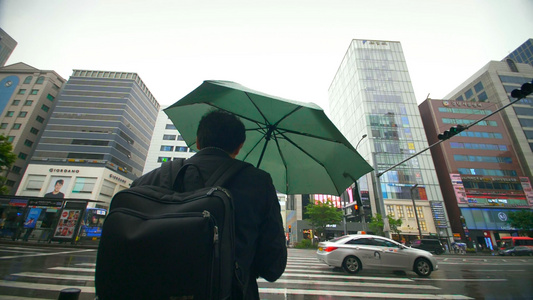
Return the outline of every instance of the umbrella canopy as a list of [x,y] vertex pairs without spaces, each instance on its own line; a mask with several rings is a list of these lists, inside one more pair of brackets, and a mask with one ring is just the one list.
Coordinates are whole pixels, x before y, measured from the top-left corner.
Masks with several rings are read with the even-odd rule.
[[237,158],[250,163],[271,174],[275,186],[278,192],[289,194],[320,194],[339,195],[358,178],[373,170],[328,118],[320,107],[312,103],[303,103],[272,96],[252,90],[233,82],[223,81],[204,81],[200,86],[174,104],[164,110],[176,127],[189,147],[196,150],[196,133],[198,124],[202,116],[210,110],[218,109],[230,112],[240,117],[246,128],[246,140]]

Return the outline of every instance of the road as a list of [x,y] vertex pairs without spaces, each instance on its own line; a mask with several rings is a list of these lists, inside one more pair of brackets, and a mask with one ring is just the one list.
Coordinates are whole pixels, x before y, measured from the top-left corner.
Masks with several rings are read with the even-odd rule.
[[[338,269],[331,268],[319,262],[312,250],[289,249],[289,260],[286,271],[275,284],[259,279],[261,299],[346,299],[359,298],[382,299],[533,299],[533,257],[505,257],[444,255],[438,256],[439,270],[433,273],[430,278],[421,278],[412,272],[394,272],[363,270],[358,275],[349,275]],[[32,299],[57,299],[60,289],[75,287],[83,290],[79,300],[94,300],[94,272],[96,256],[96,249],[47,247],[42,245],[0,244],[0,300],[5,299],[23,300]]]

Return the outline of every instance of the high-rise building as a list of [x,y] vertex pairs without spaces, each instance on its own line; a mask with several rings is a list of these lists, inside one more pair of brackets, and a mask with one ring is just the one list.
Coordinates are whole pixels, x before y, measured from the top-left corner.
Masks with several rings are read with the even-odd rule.
[[99,207],[107,207],[111,198],[116,192],[129,186],[133,180],[142,174],[154,127],[160,106],[140,77],[135,73],[86,70],[75,70],[58,97],[56,107],[45,129],[16,195],[31,196],[43,196],[52,190],[56,182],[61,181],[65,198],[87,199],[100,201]]
[[17,155],[17,159],[10,169],[3,172],[2,176],[7,178],[5,184],[11,194],[15,194],[29,161],[38,145],[46,124],[52,113],[57,103],[57,97],[65,80],[55,72],[50,70],[40,70],[23,63],[18,63],[0,68],[0,134],[6,136],[13,146],[13,153]]
[[[456,101],[477,102],[489,101],[494,104],[494,109],[502,107],[508,104],[512,101],[517,100],[510,96],[511,91],[515,89],[520,89],[523,84],[527,82],[531,82],[533,78],[533,66],[528,64],[520,63],[516,63],[510,59],[503,62],[491,61],[445,97],[447,99]],[[500,112],[504,120],[504,124],[507,128],[516,152],[526,176],[532,178],[533,172],[533,95],[529,96],[506,108]]]
[[3,67],[17,45],[17,42],[2,29],[0,27],[0,67]]
[[519,63],[526,63],[532,65],[533,65],[533,39],[530,38],[520,46],[503,59],[502,61],[506,63],[509,58],[512,62]]
[[429,152],[424,152],[391,169],[395,165],[405,160],[428,147],[420,115],[400,42],[390,41],[356,40],[352,41],[329,88],[330,116],[333,122],[375,170],[359,179],[358,184],[365,210],[371,209],[373,214],[380,213],[387,223],[387,214],[402,221],[399,234],[392,234],[393,238],[409,241],[415,239],[420,235],[424,237],[432,236],[439,237],[444,241],[451,238],[448,221],[433,162]]
[[163,110],[166,107],[162,107],[158,114],[158,115],[145,164],[143,173],[147,173],[161,166],[163,162],[179,158],[190,158],[195,153],[186,144],[184,140],[174,125]]
[[[502,114],[498,113],[491,115],[499,106],[489,98],[483,101],[467,101],[426,99],[419,107],[429,143],[438,142],[438,135],[452,126],[462,125],[466,126],[484,118],[475,125],[446,141],[431,149],[434,162],[437,168],[440,185],[445,201],[454,237],[467,242],[474,248],[474,242],[490,250],[501,237],[518,233],[507,222],[509,212],[533,207],[533,194],[528,196],[526,190],[531,190],[531,182],[524,172]],[[483,93],[484,85],[479,81],[477,94]]]

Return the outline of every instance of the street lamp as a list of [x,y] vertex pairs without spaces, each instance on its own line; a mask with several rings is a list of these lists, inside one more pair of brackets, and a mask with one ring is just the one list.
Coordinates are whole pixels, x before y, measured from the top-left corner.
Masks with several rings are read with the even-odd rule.
[[[343,211],[343,226],[344,232],[347,236],[348,233],[347,231],[346,212],[346,199],[345,201]],[[362,224],[362,228],[365,229],[365,225],[364,210],[362,203],[361,204],[361,209],[363,214],[362,214],[361,218]],[[361,138],[356,145],[355,148],[356,152],[360,143],[363,139],[367,137],[367,134],[363,134]],[[354,192],[357,193],[359,193],[357,182],[358,181],[354,181],[355,188]]]
[[410,188],[410,191],[413,205],[414,209],[414,211],[417,223],[417,227],[419,232],[419,238],[422,239],[422,235],[420,225],[418,216],[417,211],[416,205],[413,193],[413,189],[415,189],[418,185],[419,184],[415,184],[414,186]]

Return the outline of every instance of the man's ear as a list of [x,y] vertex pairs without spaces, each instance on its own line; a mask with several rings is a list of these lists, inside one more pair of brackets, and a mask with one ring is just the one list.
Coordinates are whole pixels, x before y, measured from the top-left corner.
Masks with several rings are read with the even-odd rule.
[[197,149],[200,150],[201,150],[201,147],[197,136],[196,141]]
[[233,158],[234,158],[238,155],[244,144],[245,143],[241,143],[238,147],[234,152],[229,155]]

